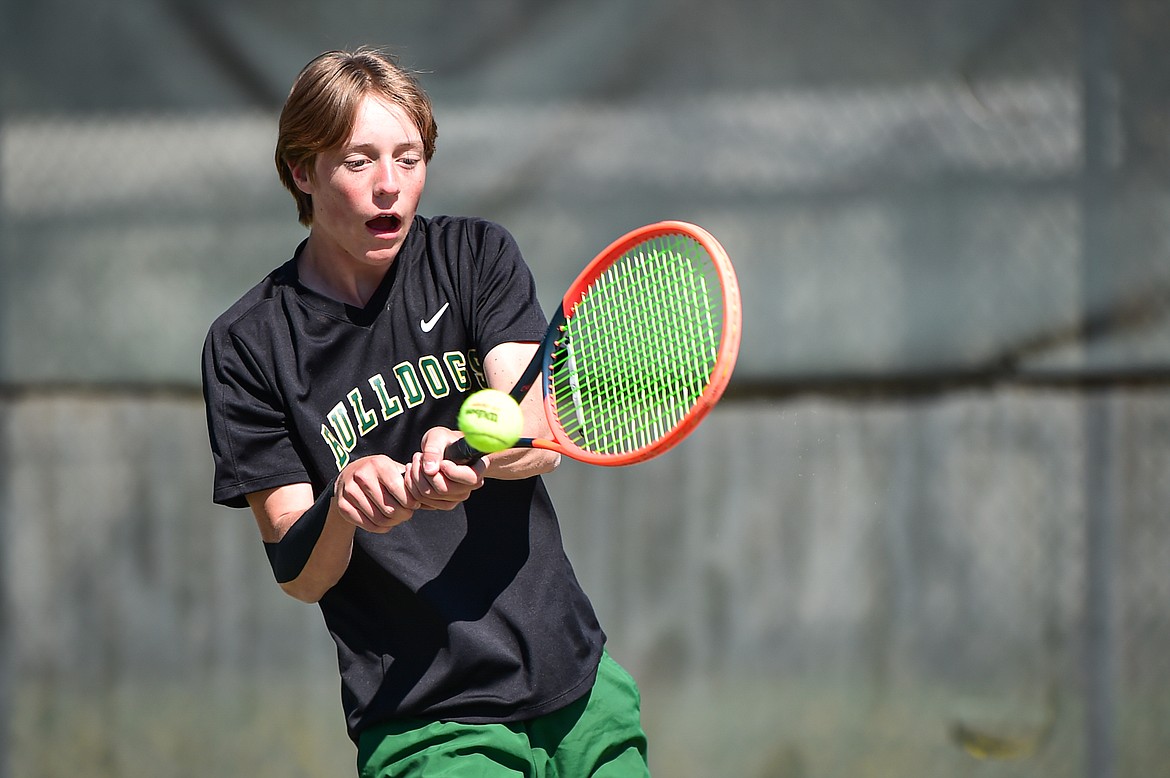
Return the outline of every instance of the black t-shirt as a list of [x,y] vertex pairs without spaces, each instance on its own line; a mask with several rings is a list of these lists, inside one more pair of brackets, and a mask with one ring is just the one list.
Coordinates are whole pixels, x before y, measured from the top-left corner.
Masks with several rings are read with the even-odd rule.
[[[244,508],[247,493],[308,480],[318,494],[350,460],[377,453],[405,463],[419,447],[422,433],[434,425],[453,427],[463,397],[484,385],[480,358],[501,342],[540,340],[546,327],[531,275],[509,233],[489,221],[449,217],[416,218],[397,258],[368,305],[360,310],[317,294],[298,283],[295,256],[252,289],[213,324],[204,347],[203,379],[215,473],[214,501]],[[357,531],[348,571],[319,603],[328,629],[337,644],[343,703],[351,738],[373,723],[398,716],[486,723],[527,719],[565,706],[590,689],[605,637],[567,559],[553,506],[540,477],[517,481],[490,480],[453,511],[417,511],[412,519],[383,535]]]

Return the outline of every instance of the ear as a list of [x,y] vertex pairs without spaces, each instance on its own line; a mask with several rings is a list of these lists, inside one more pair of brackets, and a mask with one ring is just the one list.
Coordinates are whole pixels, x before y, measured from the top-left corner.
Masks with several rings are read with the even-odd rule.
[[306,194],[312,194],[313,187],[313,183],[309,164],[304,163],[297,165],[290,165],[288,166],[291,177],[297,188]]

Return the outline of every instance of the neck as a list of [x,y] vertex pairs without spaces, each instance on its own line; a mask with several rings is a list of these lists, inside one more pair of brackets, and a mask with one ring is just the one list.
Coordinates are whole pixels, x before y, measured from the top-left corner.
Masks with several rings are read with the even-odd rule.
[[297,269],[300,282],[313,291],[340,302],[360,308],[366,306],[384,278],[391,265],[363,266],[345,257],[337,257],[325,251],[311,236],[297,259]]

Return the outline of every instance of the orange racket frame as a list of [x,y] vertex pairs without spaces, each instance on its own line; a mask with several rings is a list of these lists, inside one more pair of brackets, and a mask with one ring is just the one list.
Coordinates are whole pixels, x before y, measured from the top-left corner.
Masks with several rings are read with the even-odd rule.
[[[560,307],[552,317],[543,342],[527,368],[509,394],[519,402],[539,377],[542,383],[543,407],[553,438],[523,438],[515,445],[554,451],[589,464],[608,466],[630,465],[650,459],[673,448],[693,431],[720,399],[732,376],[740,344],[742,328],[742,312],[740,292],[734,268],[725,249],[708,231],[696,225],[680,221],[663,221],[638,228],[617,239],[596,256],[579,274],[562,298]],[[572,440],[557,412],[549,367],[567,323],[603,273],[641,244],[669,236],[679,236],[691,239],[702,247],[718,280],[722,302],[722,321],[714,365],[706,384],[687,412],[666,432],[641,446],[620,452],[598,453],[581,447]],[[450,446],[446,456],[454,461],[471,461],[481,454],[461,440]]]

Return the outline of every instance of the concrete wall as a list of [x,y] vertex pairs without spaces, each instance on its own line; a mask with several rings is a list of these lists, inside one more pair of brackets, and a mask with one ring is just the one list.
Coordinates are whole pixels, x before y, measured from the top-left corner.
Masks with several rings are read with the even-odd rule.
[[[1109,432],[1098,461],[1109,485],[1108,516],[1117,528],[1109,641],[1116,654],[1118,712],[1127,757],[1145,765],[1165,763],[1170,636],[1164,569],[1170,531],[1163,518],[1170,491],[1170,398],[1164,390],[1111,391],[1091,398],[1060,388],[1002,387],[884,399],[813,395],[782,401],[725,403],[682,447],[651,463],[619,470],[568,463],[548,479],[562,515],[570,556],[603,617],[614,653],[641,681],[656,766],[664,776],[846,775],[877,764],[872,774],[953,774],[971,759],[949,738],[956,721],[1013,732],[1052,726],[1050,741],[1033,759],[1032,774],[1075,774],[1081,769],[1086,615],[1086,419],[1099,412]],[[12,614],[6,659],[12,673],[12,775],[67,775],[84,762],[90,775],[344,775],[354,755],[342,726],[332,648],[316,610],[285,597],[272,581],[249,514],[211,506],[202,403],[185,394],[81,397],[65,393],[6,397],[0,408],[8,481],[5,491],[7,586]]]

